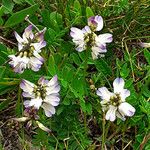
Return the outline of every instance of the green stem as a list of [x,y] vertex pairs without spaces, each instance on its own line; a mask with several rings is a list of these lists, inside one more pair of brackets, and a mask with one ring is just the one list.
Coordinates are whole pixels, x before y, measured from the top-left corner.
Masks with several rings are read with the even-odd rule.
[[105,122],[106,124],[105,118],[105,114],[103,113],[102,127],[102,150],[105,150]]
[[[87,95],[87,90],[86,86],[87,88],[86,83],[86,72],[88,64],[87,62],[88,60],[88,48],[86,51],[86,55],[84,63],[84,75],[85,85],[85,89],[84,87],[85,91],[85,95]],[[86,116],[87,116],[86,112],[85,111],[84,114],[84,126],[86,131],[87,129],[87,120],[86,122],[87,118]]]

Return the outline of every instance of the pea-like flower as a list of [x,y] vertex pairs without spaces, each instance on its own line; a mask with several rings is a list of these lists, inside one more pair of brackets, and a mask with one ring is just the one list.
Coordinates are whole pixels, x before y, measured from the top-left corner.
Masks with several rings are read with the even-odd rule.
[[38,80],[38,84],[36,85],[26,80],[22,80],[20,87],[23,91],[22,95],[26,98],[30,98],[29,99],[24,101],[24,104],[26,108],[31,107],[35,107],[33,108],[39,109],[41,107],[43,108],[47,117],[51,117],[54,113],[55,115],[55,106],[57,106],[58,105],[60,100],[59,96],[60,86],[58,83],[57,75],[55,75],[50,81],[45,79],[46,78],[42,77]]
[[129,117],[133,116],[135,112],[135,108],[125,101],[125,100],[129,95],[130,97],[130,91],[126,89],[124,89],[124,85],[125,83],[123,79],[121,78],[116,78],[113,83],[114,91],[113,93],[108,91],[109,90],[105,87],[98,88],[97,93],[98,97],[99,95],[101,99],[102,99],[101,104],[103,112],[106,112],[106,120],[115,121],[116,117],[121,118],[119,119],[125,120],[125,116],[129,116]]
[[98,35],[94,32],[96,31],[100,31],[103,27],[103,20],[101,16],[93,16],[88,19],[88,26],[85,26],[82,30],[72,26],[70,34],[73,39],[73,43],[74,42],[76,46],[76,50],[79,52],[81,52],[87,49],[87,48],[91,48],[92,52],[91,51],[92,57],[93,59],[97,59],[99,55],[103,54],[107,52],[106,45],[106,43],[111,43],[113,39],[112,36],[112,34],[108,33]]
[[25,69],[32,69],[34,71],[38,71],[41,67],[42,63],[43,65],[44,59],[38,54],[40,53],[42,48],[46,46],[46,42],[44,40],[44,36],[45,28],[44,30],[39,32],[34,35],[32,31],[32,25],[29,25],[25,30],[23,34],[22,38],[19,36],[17,32],[15,32],[15,36],[18,42],[18,48],[19,52],[15,55],[9,55],[10,60],[9,64],[10,64],[14,71],[15,72],[19,73],[23,73]]
[[103,18],[102,17],[97,15],[98,16],[93,16],[89,18],[88,19],[88,26],[90,26],[90,28],[94,31],[100,31],[103,27]]

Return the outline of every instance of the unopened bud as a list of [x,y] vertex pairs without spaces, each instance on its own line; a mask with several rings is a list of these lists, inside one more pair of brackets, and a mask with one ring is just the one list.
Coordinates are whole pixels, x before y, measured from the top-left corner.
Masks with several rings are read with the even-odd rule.
[[13,120],[20,122],[24,122],[30,119],[31,118],[26,117],[23,117],[19,118],[13,118]]
[[44,131],[49,132],[47,133],[51,133],[51,130],[46,127],[41,123],[38,121],[36,121],[37,124],[39,128],[43,130]]

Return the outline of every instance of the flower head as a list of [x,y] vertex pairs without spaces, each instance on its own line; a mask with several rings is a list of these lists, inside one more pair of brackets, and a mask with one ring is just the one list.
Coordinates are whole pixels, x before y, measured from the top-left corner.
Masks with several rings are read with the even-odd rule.
[[121,78],[116,78],[113,83],[114,91],[113,93],[108,91],[109,90],[105,87],[98,88],[97,93],[97,95],[103,100],[101,101],[102,109],[105,113],[106,111],[106,120],[114,121],[116,118],[116,116],[122,119],[123,120],[125,120],[125,116],[129,116],[129,117],[133,116],[135,112],[135,108],[125,101],[125,100],[129,95],[130,97],[130,91],[126,89],[124,89],[124,84],[125,84],[123,79]]
[[74,42],[76,46],[76,50],[79,52],[81,52],[87,49],[88,47],[91,48],[92,52],[91,51],[92,57],[93,59],[97,59],[100,54],[102,53],[106,53],[107,51],[106,47],[106,43],[111,43],[113,39],[112,36],[112,34],[109,34],[109,33],[97,35],[95,32],[96,31],[100,31],[103,27],[103,20],[101,16],[93,16],[88,19],[88,26],[86,26],[81,30],[77,28],[73,27],[72,26],[70,34],[73,39],[73,43]]
[[25,30],[22,37],[19,36],[17,32],[15,32],[15,36],[18,42],[18,48],[19,52],[15,55],[9,55],[10,61],[9,63],[12,67],[14,71],[15,72],[19,73],[23,73],[25,69],[32,69],[34,71],[38,71],[41,67],[42,63],[43,65],[44,59],[38,54],[40,53],[42,48],[46,46],[46,42],[44,40],[44,36],[45,28],[44,30],[39,32],[34,35],[32,31],[32,24],[25,29]]
[[24,104],[26,108],[31,107],[35,107],[33,108],[39,109],[41,107],[43,108],[47,117],[51,117],[54,113],[55,115],[55,107],[53,107],[58,105],[60,100],[59,96],[60,86],[59,87],[57,76],[55,75],[50,81],[45,79],[46,78],[42,77],[38,80],[38,84],[36,85],[26,80],[22,80],[20,86],[23,91],[22,96],[30,99],[25,101],[24,100]]

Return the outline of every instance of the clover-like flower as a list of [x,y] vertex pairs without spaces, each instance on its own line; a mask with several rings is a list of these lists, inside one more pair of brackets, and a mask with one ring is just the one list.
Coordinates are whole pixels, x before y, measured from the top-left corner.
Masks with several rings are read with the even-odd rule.
[[45,79],[46,78],[42,77],[38,80],[38,84],[36,85],[26,80],[22,80],[20,86],[23,91],[22,95],[26,98],[30,98],[29,99],[24,101],[24,104],[26,108],[31,107],[35,107],[33,108],[39,109],[41,107],[43,108],[47,117],[51,117],[54,113],[55,115],[55,106],[57,106],[58,105],[60,100],[59,96],[60,86],[58,83],[57,75],[55,75],[50,81]]
[[32,31],[32,25],[29,25],[25,30],[23,34],[22,38],[19,36],[17,32],[15,32],[15,36],[18,42],[18,48],[19,52],[15,55],[9,55],[10,60],[9,64],[10,64],[14,71],[15,72],[19,73],[23,73],[25,69],[32,69],[34,71],[38,71],[41,67],[42,63],[43,65],[44,59],[38,54],[40,53],[42,48],[46,46],[46,42],[44,40],[44,36],[45,28],[44,30],[39,32],[34,35]]
[[98,97],[99,95],[101,99],[102,99],[101,104],[103,112],[106,112],[106,120],[115,121],[116,117],[121,118],[119,119],[125,120],[125,116],[129,116],[129,117],[133,116],[135,112],[135,108],[125,101],[125,100],[129,95],[130,97],[130,91],[126,89],[124,89],[124,85],[125,83],[123,79],[121,78],[116,78],[113,83],[114,91],[113,93],[108,91],[109,90],[105,87],[98,88],[97,93]]
[[112,34],[108,33],[98,35],[94,32],[96,31],[100,31],[103,27],[103,20],[101,16],[93,16],[88,19],[88,26],[85,26],[82,30],[72,26],[70,34],[73,39],[73,43],[74,42],[76,46],[76,50],[79,52],[81,52],[87,49],[87,48],[91,48],[92,52],[91,51],[93,60],[94,59],[97,59],[99,55],[107,52],[106,45],[106,43],[111,43],[113,39],[112,36]]

